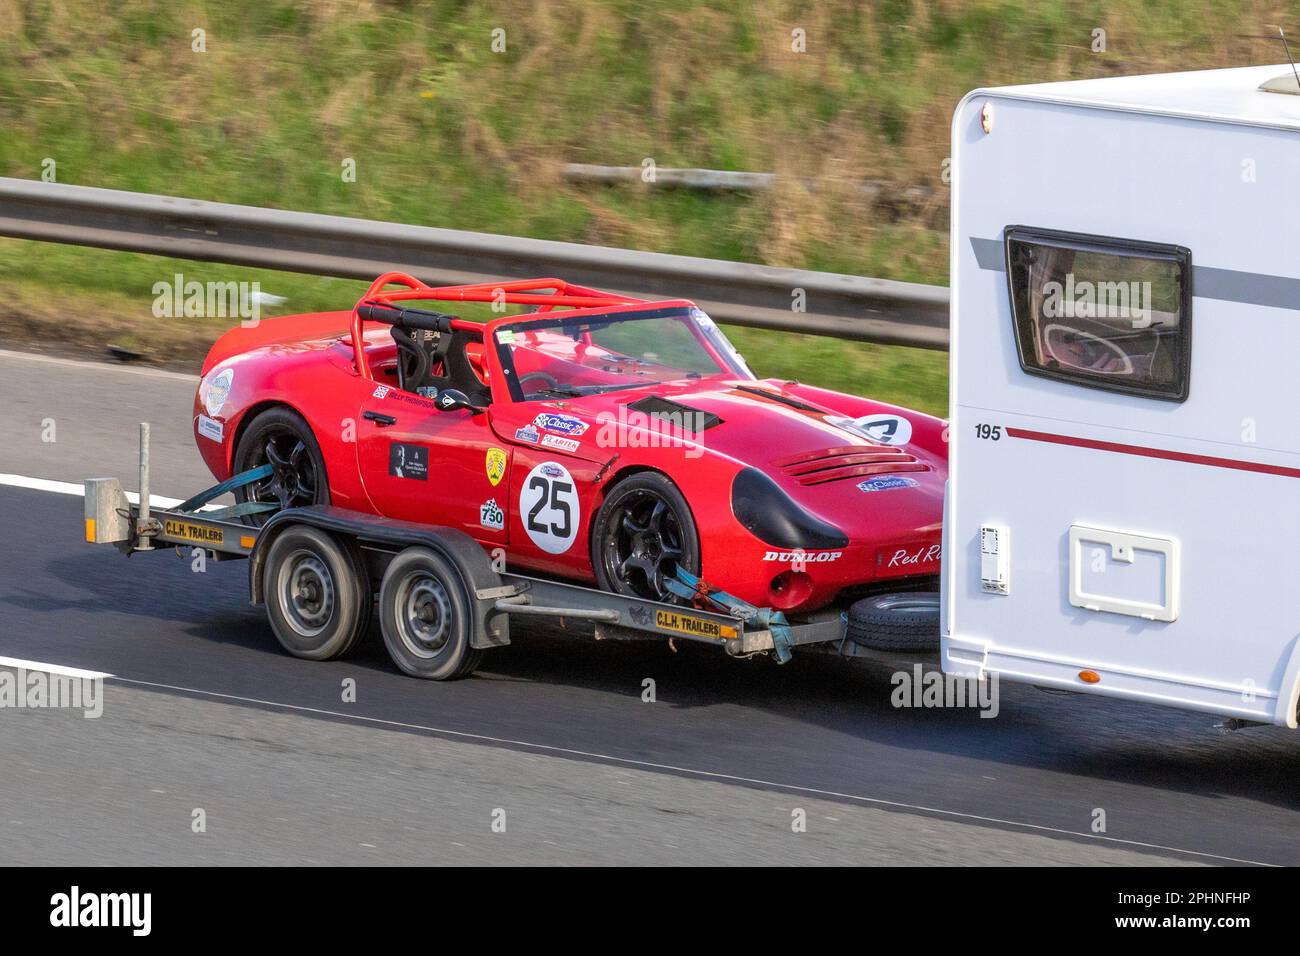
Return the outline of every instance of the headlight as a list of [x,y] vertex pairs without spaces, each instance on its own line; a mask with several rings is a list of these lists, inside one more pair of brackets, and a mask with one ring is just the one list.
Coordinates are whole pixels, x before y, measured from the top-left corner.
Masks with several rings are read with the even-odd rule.
[[734,479],[731,494],[732,512],[744,527],[765,543],[788,550],[817,550],[843,548],[848,544],[848,537],[836,527],[806,512],[767,475],[754,467],[743,469]]

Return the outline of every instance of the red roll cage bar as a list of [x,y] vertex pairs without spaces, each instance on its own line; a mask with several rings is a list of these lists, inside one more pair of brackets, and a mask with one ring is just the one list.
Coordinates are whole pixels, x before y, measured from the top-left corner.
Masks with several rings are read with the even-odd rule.
[[[423,300],[434,301],[500,302],[512,304],[539,306],[537,312],[548,312],[557,307],[580,309],[606,307],[641,303],[647,300],[589,288],[554,278],[527,279],[454,286],[432,287],[405,273],[391,272],[377,277],[353,309],[351,331],[357,370],[363,378],[373,380],[372,372],[364,359],[364,320],[360,311],[364,306],[400,309],[398,303]],[[479,323],[454,318],[451,323],[453,329],[480,330],[484,327]],[[402,290],[382,291],[389,285],[404,286]]]

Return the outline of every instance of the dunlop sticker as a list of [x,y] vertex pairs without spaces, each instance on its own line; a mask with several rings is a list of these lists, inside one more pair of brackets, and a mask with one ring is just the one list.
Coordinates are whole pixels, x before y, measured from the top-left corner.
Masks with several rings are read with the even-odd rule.
[[716,639],[730,639],[738,636],[735,628],[705,618],[663,610],[656,610],[655,622],[657,627],[686,635]]
[[168,519],[164,525],[164,533],[169,537],[210,545],[220,546],[224,544],[224,532],[219,529],[183,521]]

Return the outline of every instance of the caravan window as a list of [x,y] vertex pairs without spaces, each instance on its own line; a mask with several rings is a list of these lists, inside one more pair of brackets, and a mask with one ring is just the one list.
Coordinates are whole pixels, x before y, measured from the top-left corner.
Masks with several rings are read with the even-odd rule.
[[1181,402],[1187,398],[1191,326],[1190,251],[1181,247],[1017,227],[1008,227],[1005,238],[1008,279],[1021,366],[1025,372],[1086,386]]

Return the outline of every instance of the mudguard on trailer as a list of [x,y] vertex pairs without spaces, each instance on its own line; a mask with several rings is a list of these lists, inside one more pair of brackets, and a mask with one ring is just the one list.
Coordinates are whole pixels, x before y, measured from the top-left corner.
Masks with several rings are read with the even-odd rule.
[[472,646],[476,648],[499,647],[510,643],[508,615],[498,611],[494,605],[501,595],[502,582],[483,549],[470,535],[456,529],[428,526],[340,509],[325,504],[281,511],[274,515],[259,532],[256,545],[250,555],[250,595],[252,604],[263,604],[262,571],[268,549],[280,532],[290,525],[307,525],[348,536],[364,547],[368,545],[396,552],[412,546],[427,547],[449,560],[461,574],[467,598],[475,608]]

